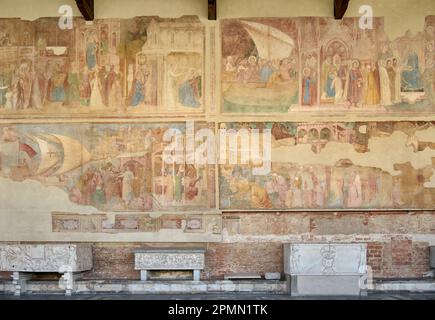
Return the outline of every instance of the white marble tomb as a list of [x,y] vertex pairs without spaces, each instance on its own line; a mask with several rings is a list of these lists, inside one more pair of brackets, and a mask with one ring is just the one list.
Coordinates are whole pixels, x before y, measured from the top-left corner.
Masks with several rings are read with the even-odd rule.
[[63,274],[60,282],[60,286],[64,287],[66,295],[71,295],[74,288],[74,281],[78,276],[79,272],[91,270],[93,266],[92,251],[91,245],[87,244],[0,244],[0,271],[14,272],[12,276],[15,287],[15,295],[19,295],[25,290],[26,283],[31,273],[50,272]]
[[205,249],[201,248],[143,248],[134,251],[135,259],[135,269],[141,271],[141,280],[146,281],[148,278],[148,271],[153,270],[193,270],[193,281],[200,281],[200,271],[204,269],[205,253]]
[[366,259],[367,245],[363,244],[327,243],[293,243],[284,245],[284,269],[289,285],[289,290],[292,295],[360,295],[367,272],[367,263]]

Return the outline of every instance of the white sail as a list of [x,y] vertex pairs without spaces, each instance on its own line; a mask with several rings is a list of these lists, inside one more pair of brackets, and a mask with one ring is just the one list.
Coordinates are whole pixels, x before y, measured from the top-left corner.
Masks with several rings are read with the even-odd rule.
[[60,175],[75,169],[90,161],[91,160],[91,156],[88,150],[78,141],[72,138],[66,136],[54,134],[49,134],[58,139],[63,149],[63,159],[62,163],[60,167],[53,175]]
[[35,174],[35,175],[39,175],[44,173],[58,163],[60,159],[59,152],[55,146],[46,141],[39,138],[35,136],[30,137],[36,142],[37,142],[40,150],[40,161],[39,166]]
[[277,59],[280,60],[286,58],[290,56],[295,46],[294,41],[290,36],[277,29],[270,26],[254,22],[248,21],[241,21],[245,29],[249,34],[253,40],[255,44],[260,58],[271,60]]

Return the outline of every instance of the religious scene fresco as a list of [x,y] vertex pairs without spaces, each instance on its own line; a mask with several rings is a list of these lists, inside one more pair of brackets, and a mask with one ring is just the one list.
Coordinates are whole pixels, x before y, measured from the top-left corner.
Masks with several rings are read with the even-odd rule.
[[[435,16],[426,16],[422,30],[406,32],[398,38],[392,38],[384,32],[384,18],[373,18],[373,29],[360,29],[359,18],[334,19],[321,17],[224,19],[217,22],[201,22],[198,17],[184,16],[179,18],[139,17],[128,19],[99,19],[89,22],[74,17],[72,29],[60,30],[57,17],[27,21],[16,18],[0,19],[0,198],[3,227],[0,238],[63,240],[64,233],[105,234],[98,240],[123,241],[166,240],[167,233],[177,234],[179,241],[198,239],[196,233],[208,241],[222,232],[222,210],[307,210],[434,209],[435,183]],[[240,152],[237,164],[231,162],[231,138],[239,139],[242,150],[242,132],[254,133],[254,129],[271,132],[271,160],[262,159],[263,170],[254,160],[262,157],[248,150],[248,161],[244,163]],[[200,146],[212,147],[217,161],[225,153],[227,162],[188,162],[187,145],[198,151]],[[184,151],[169,162],[163,160],[168,146],[181,144]],[[222,152],[219,129],[226,129],[229,147]],[[182,138],[164,139],[166,132],[179,129]],[[139,237],[115,238],[107,234],[126,232]],[[263,134],[258,146],[264,157],[265,138]],[[249,148],[255,145],[253,134],[248,136]],[[197,137],[211,139],[201,145]],[[35,223],[36,234],[27,234]],[[346,120],[341,116],[357,114]],[[399,115],[402,121],[390,121]]]
[[390,39],[384,31],[383,18],[373,18],[373,29],[360,29],[359,18],[345,18],[341,20],[320,17],[288,18],[225,19],[221,23],[222,56],[221,61],[221,89],[222,95],[221,110],[225,113],[283,113],[299,111],[328,111],[389,113],[414,112],[434,113],[435,109],[434,81],[435,19],[431,16],[427,16],[423,31],[416,33],[408,32],[396,39]]
[[[91,206],[103,211],[144,211],[204,209],[215,207],[215,187],[214,166],[205,165],[169,163],[163,159],[164,148],[172,142],[163,137],[168,128],[176,129],[185,134],[185,123],[172,123],[170,124],[73,124],[53,125],[0,125],[1,134],[0,143],[0,181],[0,188],[6,192],[9,181],[22,182],[15,187],[14,193],[20,193],[21,184],[27,184],[34,182],[33,186],[39,190],[43,187],[58,187],[66,193],[70,202],[82,206]],[[196,129],[208,127],[206,123],[196,123]]]
[[87,22],[80,18],[74,18],[73,29],[62,30],[58,26],[59,18],[41,18],[32,22],[18,19],[0,19],[0,114],[41,114],[46,115],[69,114],[113,114],[117,115],[149,113],[195,113],[203,111],[204,82],[203,75],[204,53],[204,28],[198,18],[187,16],[177,19],[164,19],[156,17],[138,17],[131,19],[104,19]]
[[221,127],[238,130],[242,128],[248,129],[271,130],[272,137],[271,172],[267,175],[252,175],[253,163],[220,165],[219,181],[220,193],[220,205],[222,209],[348,209],[365,208],[369,209],[386,208],[434,208],[435,198],[435,122],[364,122],[342,123],[338,122],[320,123],[295,123],[283,122],[263,123],[222,123]]

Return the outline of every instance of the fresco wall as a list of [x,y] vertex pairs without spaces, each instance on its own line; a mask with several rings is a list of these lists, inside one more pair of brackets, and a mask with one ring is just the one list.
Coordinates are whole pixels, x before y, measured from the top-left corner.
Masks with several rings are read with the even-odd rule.
[[418,209],[433,209],[435,197],[434,179],[435,149],[435,122],[338,122],[294,123],[290,122],[246,123],[226,123],[220,125],[231,129],[263,130],[270,129],[272,133],[271,171],[269,175],[254,175],[252,169],[256,165],[252,163],[232,165],[226,164],[220,166],[220,204],[222,209],[254,209],[261,210],[294,209],[298,210],[317,209]]
[[[347,210],[434,209],[435,100],[434,89],[435,16],[427,16],[422,30],[391,39],[384,31],[384,18],[374,18],[374,29],[363,30],[358,27],[358,18],[346,18],[341,21],[322,17],[224,19],[218,22],[205,22],[191,15],[179,18],[139,17],[128,19],[97,19],[92,24],[75,17],[73,30],[59,30],[57,18],[42,18],[32,21],[10,18],[0,20],[0,213],[0,241],[151,241],[155,242],[218,241],[222,239],[222,211],[245,210]],[[271,171],[265,175],[254,175],[252,163],[166,164],[162,159],[163,150],[172,142],[163,138],[166,131],[176,129],[188,138],[187,121],[195,120],[193,136],[203,128],[217,134],[218,130],[271,129]]]
[[389,39],[384,30],[383,18],[373,18],[373,29],[360,29],[359,18],[346,18],[339,20],[328,18],[307,17],[297,18],[225,19],[221,22],[222,50],[221,73],[222,111],[240,113],[262,113],[323,112],[392,113],[434,113],[434,22],[432,17],[427,17],[424,30],[416,34],[407,31],[404,35],[395,39]]
[[0,81],[1,88],[0,105],[2,114],[66,115],[71,116],[77,115],[124,116],[130,114],[182,113],[199,112],[204,111],[204,27],[196,17],[188,17],[177,19],[164,19],[156,17],[138,17],[133,19],[101,19],[89,24],[82,19],[74,19],[74,29],[61,30],[58,26],[59,18],[42,18],[31,22],[18,19],[1,19],[0,24],[2,34],[0,45],[1,68]]

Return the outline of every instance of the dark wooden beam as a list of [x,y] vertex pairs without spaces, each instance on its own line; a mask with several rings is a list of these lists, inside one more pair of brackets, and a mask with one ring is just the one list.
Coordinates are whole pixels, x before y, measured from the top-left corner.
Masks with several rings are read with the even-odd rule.
[[77,5],[85,20],[90,21],[94,20],[94,0],[75,0]]
[[334,0],[334,15],[335,19],[342,19],[348,7],[349,0]]
[[217,19],[217,15],[216,2],[218,0],[208,0],[208,20],[215,20]]

